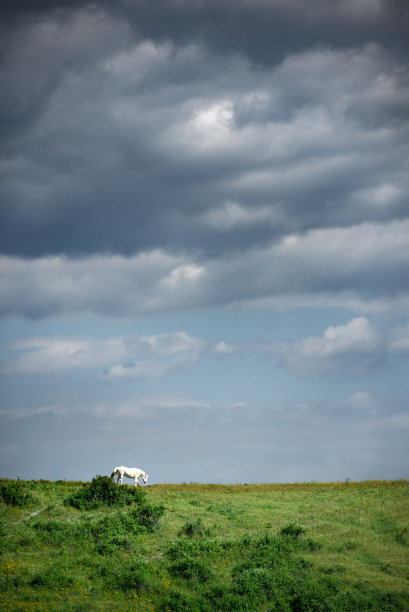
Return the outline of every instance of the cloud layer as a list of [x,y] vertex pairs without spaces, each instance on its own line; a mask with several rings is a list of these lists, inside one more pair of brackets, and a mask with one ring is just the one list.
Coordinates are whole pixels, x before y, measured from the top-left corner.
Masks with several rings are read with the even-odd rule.
[[[91,475],[99,472],[110,473],[115,462],[112,458],[121,456],[127,464],[135,458],[135,436],[138,436],[138,456],[143,458],[145,467],[149,472],[152,482],[190,482],[193,474],[196,482],[281,482],[384,478],[401,478],[408,458],[407,440],[409,421],[406,409],[398,397],[374,398],[366,392],[358,392],[343,400],[321,403],[210,406],[199,400],[180,397],[163,396],[147,398],[135,397],[125,403],[71,406],[49,406],[31,413],[3,414],[4,427],[0,439],[0,453],[9,455],[13,463],[13,474],[24,472],[28,478],[37,478],[39,468],[43,477],[49,478],[64,472],[64,464],[69,463],[71,478],[84,479],[84,465],[88,466]],[[47,458],[52,454],[55,458],[53,468],[39,457],[37,439],[45,426],[50,433],[43,443]],[[27,441],[24,433],[28,428],[31,434]],[[99,433],[90,437],[89,430]],[[10,445],[10,433],[15,441]]]
[[314,336],[289,342],[263,342],[255,339],[233,344],[221,338],[209,339],[194,337],[185,332],[164,333],[148,336],[129,336],[105,339],[97,339],[90,337],[46,337],[28,338],[13,342],[7,347],[9,354],[0,370],[0,374],[29,374],[62,372],[78,369],[97,369],[103,378],[112,382],[150,378],[156,379],[176,369],[187,369],[203,355],[218,355],[228,359],[239,354],[248,356],[261,355],[270,361],[272,365],[286,368],[300,376],[314,376],[359,377],[377,370],[387,358],[409,356],[409,329],[399,327],[383,330],[378,329],[365,317],[357,317],[342,325],[328,327],[321,336]]
[[125,316],[176,309],[231,305],[235,303],[262,302],[278,306],[308,305],[313,300],[329,305],[336,303],[370,312],[384,310],[403,312],[407,309],[409,290],[407,270],[409,266],[409,220],[384,224],[368,224],[339,229],[317,229],[302,235],[291,234],[269,246],[250,249],[240,257],[227,255],[217,260],[190,259],[186,254],[177,256],[158,250],[127,257],[120,255],[96,255],[72,259],[60,256],[44,257],[29,260],[7,256],[0,257],[2,284],[0,311],[4,315],[15,313],[30,317],[87,312]]
[[[268,17],[271,29],[290,16],[300,44],[293,46],[279,38],[258,65],[256,58],[263,55],[259,29],[248,40],[237,38],[239,49],[218,39],[217,13],[229,15],[233,5],[228,2],[213,6],[212,28],[203,30],[203,16],[212,14],[207,4],[166,3],[162,18],[144,2],[135,2],[120,10],[109,11],[102,5],[53,11],[20,21],[4,44],[3,77],[4,138],[0,168],[2,205],[1,240],[4,254],[30,256],[107,252],[131,256],[160,248],[173,254],[183,251],[206,259],[268,244],[284,236],[317,228],[349,227],[366,223],[388,223],[407,216],[408,105],[409,83],[406,62],[395,47],[396,37],[386,38],[387,22],[399,32],[398,5],[339,2],[330,13],[321,2],[313,2],[309,10],[311,35],[319,35],[315,46],[299,35],[306,25],[296,21],[300,3],[257,3],[256,10],[243,1],[234,6],[235,28],[249,30],[246,20],[252,14],[259,24]],[[324,31],[332,19],[346,38],[326,45]],[[346,33],[354,24],[361,29],[360,44],[351,44]],[[174,20],[183,13],[186,32]],[[373,29],[365,35],[365,25],[370,15]],[[167,37],[164,33],[165,18],[169,18]]]

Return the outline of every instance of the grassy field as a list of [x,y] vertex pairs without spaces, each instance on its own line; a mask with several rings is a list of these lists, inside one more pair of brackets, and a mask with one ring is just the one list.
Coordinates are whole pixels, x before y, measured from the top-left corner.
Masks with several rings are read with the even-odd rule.
[[328,483],[237,485],[188,484],[147,486],[137,491],[128,485],[121,488],[103,476],[91,483],[0,480],[0,539],[1,545],[0,610],[199,610],[289,610],[302,611],[325,610],[409,610],[409,481],[380,481]]

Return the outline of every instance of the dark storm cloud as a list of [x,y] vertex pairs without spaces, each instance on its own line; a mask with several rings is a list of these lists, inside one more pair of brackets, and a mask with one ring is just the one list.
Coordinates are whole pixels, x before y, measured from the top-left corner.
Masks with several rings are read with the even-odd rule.
[[112,15],[118,15],[130,22],[138,37],[156,40],[170,40],[182,45],[199,40],[210,47],[221,50],[230,50],[248,55],[253,60],[268,64],[283,58],[289,47],[296,52],[319,43],[338,47],[359,45],[363,40],[379,41],[399,49],[407,45],[406,29],[409,21],[409,12],[405,0],[334,0],[330,2],[323,0],[310,1],[307,9],[301,0],[187,0],[180,1],[163,0],[153,3],[148,0],[122,0],[115,3],[103,1],[85,3],[77,0],[40,0],[35,3],[17,0],[13,3],[1,2],[0,9],[3,19],[23,18],[33,19],[42,14],[79,8],[83,6],[103,8]]
[[[402,262],[388,246],[380,266],[358,258],[361,241],[371,252],[375,234],[393,243],[394,220],[406,223],[408,190],[408,116],[409,82],[402,32],[408,18],[406,7],[398,2],[341,1],[309,3],[308,11],[298,2],[172,2],[123,2],[115,4],[48,3],[1,5],[4,17],[2,51],[2,113],[0,243],[6,258],[2,260],[6,293],[2,306],[5,314],[14,308],[34,315],[96,308],[100,312],[125,313],[174,307],[232,303],[236,300],[275,298],[297,292],[325,294],[349,293],[351,301],[404,298],[407,291],[401,272]],[[119,272],[112,284],[121,289],[122,307],[104,289],[111,269]],[[330,240],[337,240],[335,252],[326,246],[328,260],[308,255]],[[23,270],[33,270],[34,283],[28,299],[20,300],[32,283]],[[85,284],[84,269],[94,270],[96,278]],[[304,270],[303,260],[318,265],[317,271]],[[63,258],[81,255],[77,262]],[[338,268],[345,256],[347,267]],[[231,276],[240,273],[240,284]]]

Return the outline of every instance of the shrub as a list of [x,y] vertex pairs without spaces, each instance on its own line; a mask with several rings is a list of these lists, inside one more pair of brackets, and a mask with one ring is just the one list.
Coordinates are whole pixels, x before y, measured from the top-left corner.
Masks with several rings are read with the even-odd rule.
[[208,581],[212,574],[210,569],[202,560],[187,556],[170,567],[170,571],[172,575],[189,580],[195,580],[199,582],[203,582]]
[[206,538],[195,540],[180,538],[180,539],[172,543],[168,548],[166,552],[167,556],[173,561],[177,561],[184,557],[202,557],[205,555],[209,555],[213,553],[220,552],[226,548],[225,544],[216,539]]
[[16,507],[21,507],[26,506],[31,504],[35,501],[33,497],[26,489],[24,485],[21,481],[17,480],[17,481],[10,480],[0,484],[0,501],[8,505]]
[[51,519],[46,521],[40,520],[33,523],[33,527],[43,542],[53,545],[59,545],[72,538],[72,527],[69,523],[59,522]]
[[7,533],[7,532],[4,520],[2,519],[0,519],[0,542],[4,539]]
[[247,540],[242,542],[242,562],[234,567],[232,574],[233,581],[231,588],[231,593],[242,598],[245,603],[244,609],[258,609],[268,603],[275,610],[288,610],[292,601],[296,598],[299,589],[308,575],[308,564],[296,554],[297,549],[301,547],[297,539],[293,539],[292,534],[273,536],[266,535],[254,540]]
[[47,589],[54,590],[64,587],[70,586],[74,583],[74,579],[71,575],[67,573],[66,569],[60,564],[56,565],[55,564],[42,571],[36,572],[30,581],[30,585],[34,587],[46,587]]
[[141,488],[118,485],[108,476],[96,476],[91,482],[86,484],[77,492],[67,497],[64,501],[65,505],[69,505],[80,510],[91,510],[103,505],[110,507],[130,505],[133,502],[141,504],[145,499],[146,493]]
[[409,545],[409,531],[407,527],[401,529],[397,529],[395,533],[395,541],[403,545]]
[[103,555],[111,553],[118,549],[125,549],[129,548],[131,543],[130,536],[138,533],[145,529],[136,522],[134,518],[129,515],[120,512],[103,518],[92,526],[91,530],[98,552]]
[[[219,612],[253,612],[256,610],[273,610],[276,612],[283,610],[289,611],[288,605],[282,607],[279,605],[275,605],[274,608],[263,605],[256,604],[255,599],[251,596],[240,593],[234,592],[225,585],[213,585],[206,595],[211,607],[210,610],[216,610]],[[262,597],[257,601],[264,601]]]
[[130,516],[136,521],[138,525],[142,527],[149,532],[152,532],[159,527],[159,519],[164,515],[165,509],[163,505],[158,506],[154,506],[146,502],[143,497],[143,502],[141,499],[141,503],[130,511]]
[[190,610],[194,610],[197,612],[209,610],[206,604],[203,600],[193,596],[185,594],[178,590],[173,589],[163,596],[157,608],[158,612],[186,612]]
[[161,506],[153,506],[145,502],[126,513],[118,512],[113,515],[106,516],[92,526],[91,530],[97,549],[100,554],[106,554],[111,553],[118,549],[126,549],[130,548],[132,542],[131,537],[143,532],[153,532],[159,525],[159,518],[164,514],[164,508]]
[[403,595],[378,588],[372,589],[361,587],[360,591],[350,591],[339,593],[331,600],[333,610],[359,610],[372,611],[376,612],[380,610],[384,612],[401,612],[408,609],[407,604],[407,597]]
[[198,518],[197,521],[186,522],[179,532],[179,535],[185,535],[189,537],[196,537],[194,536],[202,537],[210,533],[208,529],[204,528],[201,522],[201,518]]
[[291,523],[281,529],[280,534],[281,535],[287,537],[291,539],[296,539],[300,538],[305,535],[305,529],[302,527]]
[[95,545],[99,554],[110,554],[119,549],[127,549],[131,547],[132,537],[141,532],[152,531],[158,526],[159,518],[165,510],[160,506],[152,506],[145,502],[141,506],[137,506],[127,513],[121,511],[105,516],[96,522],[92,522],[88,519],[77,522],[67,522],[52,520],[38,520],[32,523],[32,527],[43,542],[53,546],[58,546],[64,544],[78,545],[78,543]]
[[149,590],[149,586],[151,570],[148,564],[143,560],[139,558],[133,558],[133,559],[119,566],[112,563],[103,566],[101,573],[104,583],[107,588],[124,592],[135,591],[139,592]]
[[249,602],[254,606],[258,606],[266,602],[266,598],[267,594],[270,589],[273,580],[271,568],[255,567],[237,572],[233,587],[233,592]]

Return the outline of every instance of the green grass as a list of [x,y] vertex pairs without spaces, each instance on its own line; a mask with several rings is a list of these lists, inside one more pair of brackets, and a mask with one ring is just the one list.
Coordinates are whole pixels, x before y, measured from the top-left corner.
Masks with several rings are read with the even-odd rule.
[[297,611],[334,610],[409,610],[409,483],[403,480],[332,483],[233,485],[192,484],[147,486],[139,490],[127,486],[119,487],[102,476],[90,483],[0,480],[0,610],[150,610],[154,611],[201,610]]

